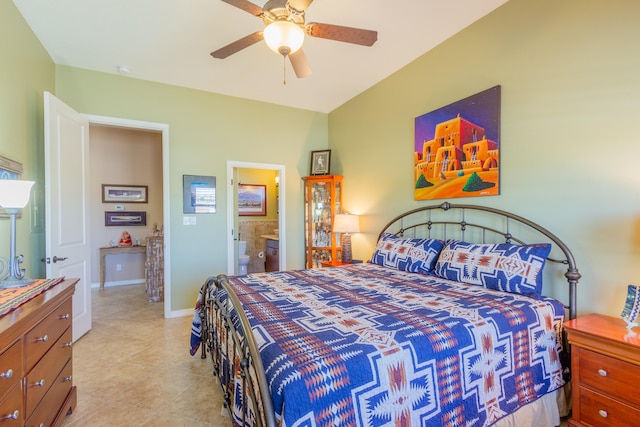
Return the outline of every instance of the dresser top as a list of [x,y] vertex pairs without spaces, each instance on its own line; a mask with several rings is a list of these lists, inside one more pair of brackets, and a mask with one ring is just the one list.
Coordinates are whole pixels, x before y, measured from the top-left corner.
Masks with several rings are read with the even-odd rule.
[[14,326],[26,321],[50,302],[54,300],[64,300],[68,295],[72,295],[75,289],[75,285],[80,279],[64,279],[63,281],[51,287],[35,296],[27,301],[22,303],[16,302],[17,306],[7,313],[0,317],[0,335]]
[[590,314],[569,321],[564,323],[564,327],[569,331],[569,334],[582,334],[606,340],[613,343],[638,347],[638,351],[640,351],[640,327],[628,329],[625,321],[617,317],[606,316],[602,314]]

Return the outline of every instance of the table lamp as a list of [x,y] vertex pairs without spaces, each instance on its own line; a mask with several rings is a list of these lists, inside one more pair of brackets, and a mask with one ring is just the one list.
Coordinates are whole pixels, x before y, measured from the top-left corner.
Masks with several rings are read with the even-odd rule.
[[359,225],[359,218],[357,215],[343,214],[336,214],[334,219],[333,230],[336,233],[341,233],[341,262],[347,264],[351,264],[352,262],[351,233],[356,233],[360,232]]
[[4,257],[0,258],[1,262],[0,269],[0,289],[26,286],[34,282],[30,279],[24,279],[25,270],[20,268],[20,265],[24,259],[23,255],[16,255],[16,215],[25,207],[29,200],[30,192],[34,182],[20,180],[6,179],[0,181],[0,207],[4,208],[10,217],[10,256],[8,260]]

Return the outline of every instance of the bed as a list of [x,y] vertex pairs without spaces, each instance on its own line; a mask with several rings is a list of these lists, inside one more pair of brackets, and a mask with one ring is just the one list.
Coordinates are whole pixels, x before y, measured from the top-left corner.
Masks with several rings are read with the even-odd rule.
[[191,351],[193,355],[202,341],[202,357],[210,359],[235,426],[490,426],[559,425],[560,417],[567,414],[570,378],[568,350],[562,328],[563,319],[576,317],[576,287],[580,276],[570,249],[550,231],[518,215],[487,207],[445,203],[416,209],[393,218],[380,232],[374,253],[367,262],[342,267],[262,273],[231,277],[223,275],[208,278],[201,289],[195,317]]

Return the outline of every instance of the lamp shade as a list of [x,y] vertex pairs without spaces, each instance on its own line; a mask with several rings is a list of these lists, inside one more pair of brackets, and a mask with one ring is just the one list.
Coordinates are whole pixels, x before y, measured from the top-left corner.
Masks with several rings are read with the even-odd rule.
[[333,231],[337,233],[360,233],[359,222],[359,218],[357,215],[343,214],[336,214],[334,220]]
[[30,195],[30,191],[34,183],[33,181],[13,180],[0,180],[0,206],[6,209],[21,209],[25,207],[29,200]]
[[263,36],[266,43],[272,50],[283,55],[289,55],[299,50],[303,43],[304,39],[304,31],[300,26],[288,21],[282,20],[273,22],[266,27],[263,32]]

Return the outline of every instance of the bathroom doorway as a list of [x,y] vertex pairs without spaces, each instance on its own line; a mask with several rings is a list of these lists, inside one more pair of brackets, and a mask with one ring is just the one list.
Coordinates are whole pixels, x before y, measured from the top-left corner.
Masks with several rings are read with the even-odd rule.
[[[265,271],[265,265],[268,256],[266,248],[267,238],[277,241],[278,246],[278,255],[277,264],[280,270],[284,270],[286,266],[286,231],[284,226],[286,214],[285,209],[285,165],[228,161],[227,165],[228,187],[228,238],[227,251],[228,257],[227,274],[236,275],[240,273],[239,258],[239,241],[246,242],[246,251],[244,261],[248,273]],[[242,191],[249,191],[251,196],[256,198],[253,209],[246,209],[245,205],[239,206],[238,199],[239,188]]]

